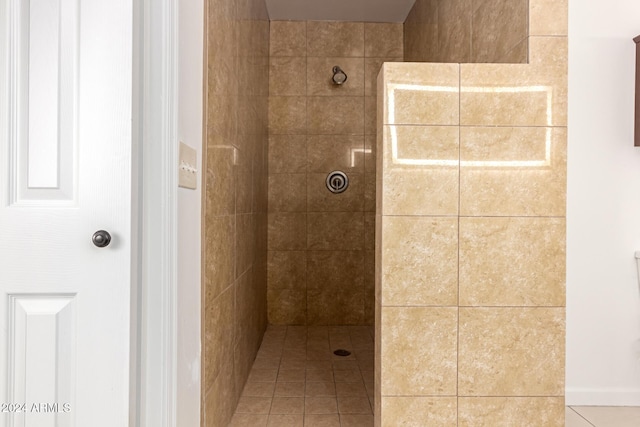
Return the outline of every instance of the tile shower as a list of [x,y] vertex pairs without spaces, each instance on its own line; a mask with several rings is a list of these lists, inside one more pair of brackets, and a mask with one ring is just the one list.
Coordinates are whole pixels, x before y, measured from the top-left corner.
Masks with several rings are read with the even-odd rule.
[[266,309],[267,171],[268,135],[267,131],[269,22],[264,1],[209,0],[206,4],[206,80],[205,103],[206,141],[203,151],[205,174],[203,212],[202,364],[201,419],[205,426],[226,426],[231,418],[247,378],[267,324]]
[[[374,305],[375,139],[375,101],[377,72],[384,61],[401,61],[403,56],[403,24],[272,21],[270,38],[269,159],[268,298],[269,323],[279,325],[343,325],[374,324]],[[350,184],[345,193],[333,194],[325,186],[325,178],[334,170],[346,171]],[[339,86],[331,82],[333,66],[340,66],[348,76],[346,84]]]
[[[378,119],[376,271],[376,425],[501,426],[529,425],[564,426],[565,258],[567,2],[532,0],[528,1],[528,63],[500,64],[385,63],[378,79]],[[466,46],[466,60],[475,56],[491,60],[477,30],[458,33],[459,39],[440,38],[438,58],[448,58],[451,46]],[[493,63],[522,51],[520,36],[500,38]],[[518,2],[479,1],[475,14],[488,5],[507,12],[517,8]],[[435,9],[451,16],[450,9],[466,2],[450,2]],[[428,44],[415,43],[405,32],[405,45],[432,49]],[[434,10],[433,2],[416,2],[418,10]],[[412,54],[430,56],[433,52]]]
[[[564,426],[564,239],[566,144],[566,0],[418,0],[404,24],[269,21],[259,0],[236,5],[232,0],[210,0],[209,4],[207,185],[205,215],[205,281],[203,289],[203,426],[227,426],[241,395],[267,323],[273,333],[296,325],[305,328],[340,328],[349,325],[375,325],[375,399],[376,425],[508,426],[517,425]],[[344,170],[352,181],[347,192],[334,196],[323,187],[326,174],[333,170]],[[340,88],[329,83],[334,64],[348,74],[348,82]],[[244,74],[231,82],[236,69]]]

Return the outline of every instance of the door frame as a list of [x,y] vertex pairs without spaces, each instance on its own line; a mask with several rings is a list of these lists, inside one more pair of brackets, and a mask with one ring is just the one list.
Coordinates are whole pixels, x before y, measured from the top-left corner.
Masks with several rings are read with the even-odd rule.
[[178,165],[178,0],[133,0],[134,12],[134,164],[137,169],[134,174],[138,181],[134,188],[134,196],[139,202],[132,213],[137,232],[137,259],[132,259],[134,274],[132,292],[131,416],[130,426],[141,426],[176,427],[177,293],[177,221]]

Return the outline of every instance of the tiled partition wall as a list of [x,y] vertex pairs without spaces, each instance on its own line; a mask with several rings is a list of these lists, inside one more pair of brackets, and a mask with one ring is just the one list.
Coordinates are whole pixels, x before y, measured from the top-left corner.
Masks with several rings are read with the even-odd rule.
[[236,1],[232,0],[208,0],[206,69],[206,127],[207,141],[204,154],[206,173],[204,193],[203,291],[202,382],[202,426],[227,427],[246,380],[267,324],[266,307],[267,171],[268,60],[269,25],[263,0]]
[[[269,323],[290,325],[372,324],[374,319],[374,267],[376,77],[383,61],[402,61],[402,24],[387,24],[346,22],[272,21],[270,46],[269,180],[268,297]],[[324,187],[327,174],[334,170],[342,170],[349,176],[350,186],[343,194],[332,194]],[[337,64],[347,73],[348,79],[342,87],[331,84],[332,70]]]
[[526,63],[528,55],[527,30],[528,6],[529,0],[416,0],[415,4],[405,21],[404,28],[405,35],[404,44],[405,62],[471,63]]
[[565,205],[566,194],[567,0],[533,0],[529,2],[530,64],[439,64],[419,63],[385,64],[378,80],[379,96],[377,200],[376,285],[376,426],[406,425],[466,427],[526,426],[564,426],[565,303]]

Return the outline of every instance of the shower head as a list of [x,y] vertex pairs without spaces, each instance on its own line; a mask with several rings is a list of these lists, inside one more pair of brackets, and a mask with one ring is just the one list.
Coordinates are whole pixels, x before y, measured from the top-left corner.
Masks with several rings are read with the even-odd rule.
[[337,85],[341,85],[345,83],[348,77],[347,76],[345,72],[338,66],[334,66],[333,69],[333,75],[332,79],[333,83]]

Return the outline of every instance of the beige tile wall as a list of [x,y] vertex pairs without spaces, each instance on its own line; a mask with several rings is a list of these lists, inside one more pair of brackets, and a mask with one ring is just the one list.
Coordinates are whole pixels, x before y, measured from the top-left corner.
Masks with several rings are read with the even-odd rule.
[[203,273],[202,426],[226,427],[230,421],[266,327],[266,244],[267,236],[268,74],[269,26],[263,0],[239,2],[232,0],[208,0],[207,4],[206,101],[206,127],[207,143],[204,151],[206,173],[203,214],[204,220]]
[[408,16],[404,26],[404,35],[405,61],[418,62],[463,63],[526,63],[528,54],[527,44],[528,30],[528,0],[417,0]]
[[[567,54],[567,0],[532,0],[528,1],[530,62],[526,64],[468,64],[386,63],[379,78],[379,102],[377,175],[378,191],[376,250],[376,425],[501,426],[564,426],[566,134]],[[417,1],[417,9],[434,4]],[[474,2],[479,8],[496,2]]]
[[[402,24],[357,23],[351,22],[273,21],[270,28],[269,148],[268,310],[270,323],[291,325],[344,324],[372,324],[374,319],[374,251],[376,95],[376,77],[383,61],[403,61]],[[326,175],[333,170],[341,170],[348,174],[350,186],[346,192],[335,196],[325,188]],[[348,81],[341,87],[331,84],[332,69],[337,64],[348,74]]]

